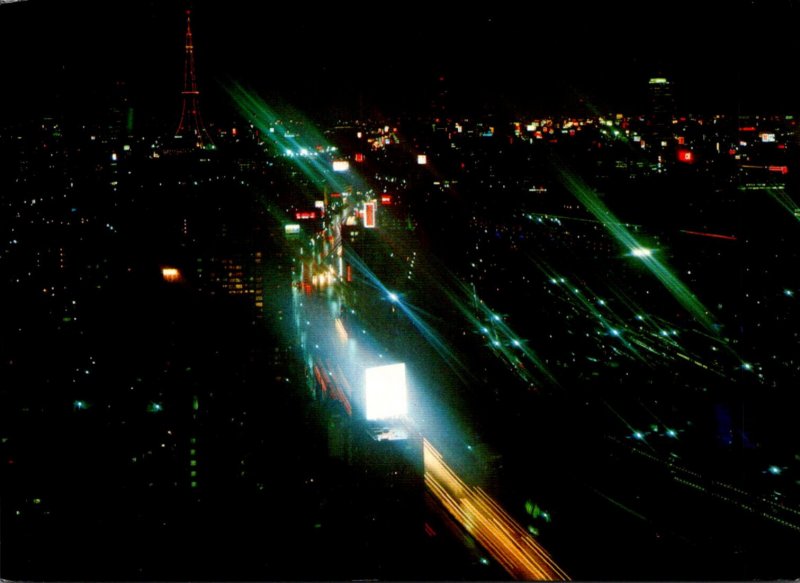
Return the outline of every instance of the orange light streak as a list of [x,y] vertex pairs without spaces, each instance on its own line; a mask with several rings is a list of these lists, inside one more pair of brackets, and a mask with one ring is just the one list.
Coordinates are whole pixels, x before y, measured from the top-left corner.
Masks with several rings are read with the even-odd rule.
[[493,499],[480,488],[469,486],[446,463],[441,455],[428,441],[424,440],[425,483],[431,493],[442,505],[513,578],[523,580],[568,581],[569,577],[554,561],[547,551],[525,530]]

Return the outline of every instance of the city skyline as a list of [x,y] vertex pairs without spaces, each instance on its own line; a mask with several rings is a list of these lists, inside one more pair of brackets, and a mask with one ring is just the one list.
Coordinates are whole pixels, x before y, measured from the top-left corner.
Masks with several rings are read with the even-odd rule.
[[791,33],[798,2],[738,1],[699,17],[689,2],[655,3],[636,9],[612,5],[489,6],[470,12],[411,5],[253,7],[243,0],[84,2],[24,1],[0,6],[0,47],[6,55],[0,104],[0,443],[0,577],[4,580],[731,580],[796,579],[800,523],[800,452],[793,432],[800,342],[800,227],[798,134],[790,72],[798,40]]
[[63,107],[87,107],[116,81],[123,81],[141,112],[161,118],[176,110],[182,60],[181,31],[185,7],[192,7],[201,90],[212,112],[229,107],[222,86],[229,81],[245,83],[268,97],[287,102],[314,115],[335,111],[349,117],[425,113],[441,79],[445,78],[451,107],[467,114],[486,112],[513,114],[556,113],[560,110],[643,113],[647,107],[646,81],[652,76],[666,76],[674,85],[678,109],[687,113],[792,113],[800,99],[792,79],[793,58],[800,50],[800,42],[790,27],[800,9],[794,1],[766,4],[742,1],[728,4],[707,16],[695,14],[689,1],[648,6],[647,11],[614,4],[577,9],[566,5],[514,7],[499,4],[483,11],[449,11],[417,4],[397,4],[380,13],[359,4],[337,4],[310,12],[289,4],[281,14],[239,0],[223,3],[199,0],[192,2],[53,3],[48,0],[35,0],[3,7],[1,50],[8,56],[4,74],[8,90],[0,102],[4,118],[12,120],[16,112],[55,109],[60,95]]

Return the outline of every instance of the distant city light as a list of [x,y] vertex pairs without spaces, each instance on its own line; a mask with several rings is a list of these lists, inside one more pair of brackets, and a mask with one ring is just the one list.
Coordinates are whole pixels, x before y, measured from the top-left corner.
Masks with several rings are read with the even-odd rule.
[[779,467],[774,465],[770,465],[768,469],[768,472],[773,475],[779,475],[782,473],[782,469]]
[[427,163],[427,155],[423,154],[419,154],[418,156],[417,154],[417,164],[422,165],[426,165]]

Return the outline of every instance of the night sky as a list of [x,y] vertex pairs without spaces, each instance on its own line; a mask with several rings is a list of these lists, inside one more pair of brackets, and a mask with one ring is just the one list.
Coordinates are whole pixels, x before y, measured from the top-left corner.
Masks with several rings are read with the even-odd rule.
[[793,87],[800,40],[795,28],[800,21],[800,2],[789,0],[705,3],[700,13],[695,2],[599,3],[588,7],[578,2],[530,2],[521,8],[494,1],[477,10],[447,10],[430,2],[330,3],[320,10],[301,2],[271,3],[248,0],[123,0],[111,2],[27,0],[0,6],[0,49],[2,53],[2,119],[12,119],[27,112],[56,107],[56,95],[70,107],[88,106],[115,80],[125,80],[134,103],[151,116],[169,116],[178,105],[183,59],[184,8],[192,5],[197,69],[206,109],[223,111],[226,100],[221,84],[230,79],[244,83],[268,98],[284,100],[310,113],[391,114],[424,111],[433,96],[438,77],[445,76],[453,113],[503,112],[517,114],[591,110],[635,112],[645,111],[647,78],[662,74],[674,82],[677,105],[683,111],[738,113],[797,111],[800,92]]

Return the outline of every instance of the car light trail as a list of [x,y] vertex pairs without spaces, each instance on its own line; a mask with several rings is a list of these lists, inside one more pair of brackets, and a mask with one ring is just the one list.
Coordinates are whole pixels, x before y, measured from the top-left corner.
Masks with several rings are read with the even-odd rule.
[[553,560],[547,551],[485,492],[479,488],[469,486],[446,464],[441,455],[428,441],[424,439],[424,462],[426,487],[448,511],[497,561],[514,579],[527,580],[566,581],[570,578]]

